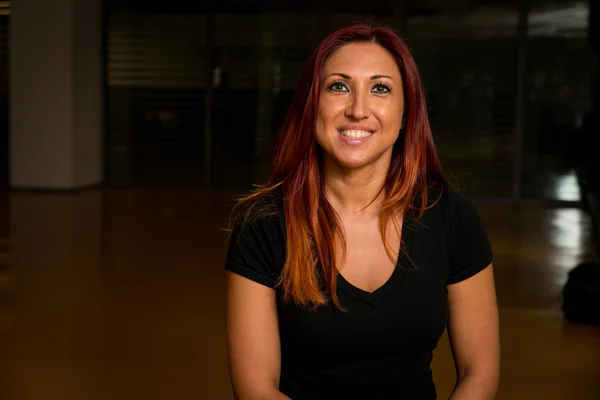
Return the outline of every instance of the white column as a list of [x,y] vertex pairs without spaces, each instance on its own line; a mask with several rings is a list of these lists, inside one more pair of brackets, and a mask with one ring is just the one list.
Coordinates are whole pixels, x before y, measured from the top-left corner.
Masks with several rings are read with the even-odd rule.
[[103,84],[102,73],[102,0],[28,0],[13,2],[9,36],[10,66],[10,172],[11,186],[21,188],[60,190],[74,189],[101,183],[103,178],[103,124],[102,101]]

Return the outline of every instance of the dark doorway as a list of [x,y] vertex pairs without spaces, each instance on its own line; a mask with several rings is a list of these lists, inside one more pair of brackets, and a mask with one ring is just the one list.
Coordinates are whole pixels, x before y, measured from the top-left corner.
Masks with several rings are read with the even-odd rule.
[[9,16],[0,16],[0,187],[8,186],[9,182],[9,89],[8,78],[9,80],[8,68],[9,50],[8,52]]

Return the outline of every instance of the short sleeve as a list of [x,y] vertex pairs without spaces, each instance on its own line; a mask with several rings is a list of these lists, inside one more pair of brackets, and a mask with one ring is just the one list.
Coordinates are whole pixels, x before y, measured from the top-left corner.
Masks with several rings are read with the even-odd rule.
[[226,270],[233,272],[266,286],[274,288],[283,266],[285,242],[284,233],[280,224],[278,215],[271,215],[252,219],[240,218],[234,226],[230,237],[225,266]]
[[448,207],[449,239],[448,244],[449,248],[450,272],[446,284],[453,284],[470,278],[487,267],[493,261],[493,253],[483,224],[475,206],[470,200],[448,188]]

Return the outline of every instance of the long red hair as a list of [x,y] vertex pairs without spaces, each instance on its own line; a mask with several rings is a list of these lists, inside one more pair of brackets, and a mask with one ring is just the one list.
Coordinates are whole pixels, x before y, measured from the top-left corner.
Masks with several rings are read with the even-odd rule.
[[[404,128],[395,145],[390,168],[383,189],[383,202],[380,220],[382,236],[387,248],[386,230],[389,222],[393,222],[396,216],[416,211],[415,216],[420,217],[428,205],[427,188],[432,184],[446,182],[434,144],[429,122],[424,92],[416,64],[405,42],[392,29],[362,24],[350,24],[328,35],[317,47],[306,64],[275,145],[270,174],[266,183],[240,200],[240,204],[246,203],[259,204],[258,200],[277,190],[282,196],[286,227],[286,259],[278,284],[281,288],[285,300],[292,300],[299,306],[320,306],[332,300],[336,307],[341,308],[336,292],[337,270],[335,252],[335,240],[337,236],[344,242],[337,215],[324,196],[322,165],[314,132],[317,113],[322,68],[326,60],[340,47],[351,42],[369,42],[378,44],[389,51],[396,61],[403,79],[403,87],[405,99]],[[248,207],[254,214],[265,210]],[[387,247],[389,257],[394,261],[394,255]]]

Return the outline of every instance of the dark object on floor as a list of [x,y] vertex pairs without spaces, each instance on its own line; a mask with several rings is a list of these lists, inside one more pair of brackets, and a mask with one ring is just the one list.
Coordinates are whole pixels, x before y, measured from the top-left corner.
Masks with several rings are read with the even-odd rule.
[[574,267],[569,273],[567,281],[563,288],[562,297],[562,308],[565,319],[573,322],[593,324],[600,324],[600,265],[592,262],[585,262]]

